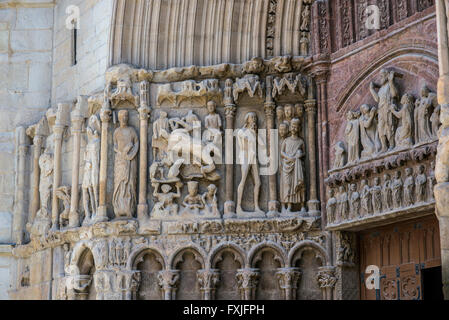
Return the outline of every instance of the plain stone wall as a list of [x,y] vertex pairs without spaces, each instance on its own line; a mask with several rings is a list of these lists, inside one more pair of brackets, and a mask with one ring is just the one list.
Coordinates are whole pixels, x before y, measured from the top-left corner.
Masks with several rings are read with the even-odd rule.
[[[113,0],[58,0],[54,1],[40,0],[0,1],[0,165],[0,299],[6,299],[11,280],[14,273],[10,245],[13,244],[12,229],[14,206],[16,159],[15,128],[19,126],[27,127],[39,121],[50,106],[56,106],[58,102],[74,101],[78,95],[90,94],[104,89],[104,75],[108,66],[109,38],[113,4]],[[77,5],[80,10],[80,30],[78,30],[78,64],[71,66],[72,48],[72,31],[66,28],[67,15],[66,10],[69,5]]]
[[[113,5],[113,0],[63,0],[58,2],[55,8],[54,62],[53,69],[53,86],[52,103],[54,104],[60,101],[72,101],[79,95],[87,95],[104,89],[104,75],[108,66],[109,44],[109,37]],[[66,23],[67,17],[66,8],[70,5],[74,5],[79,7],[80,11],[80,29],[78,30],[77,61],[76,65],[72,67],[72,30],[66,29]]]

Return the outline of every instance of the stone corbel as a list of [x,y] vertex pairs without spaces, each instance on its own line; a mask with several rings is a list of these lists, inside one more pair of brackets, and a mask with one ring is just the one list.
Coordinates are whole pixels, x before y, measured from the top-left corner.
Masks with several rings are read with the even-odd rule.
[[255,300],[256,296],[256,290],[258,282],[260,275],[260,270],[258,269],[246,268],[248,269],[241,269],[237,270],[237,274],[236,277],[241,300]]
[[280,268],[276,273],[276,277],[279,283],[279,285],[282,290],[283,294],[285,300],[296,300],[296,294],[298,285],[301,275],[301,273],[298,268]]
[[318,282],[318,284],[322,291],[323,296],[323,300],[332,300],[333,298],[333,292],[337,279],[335,275],[335,267],[331,266],[326,266],[324,267],[320,267],[316,278]]
[[175,300],[176,298],[176,293],[179,283],[180,275],[180,271],[178,270],[163,270],[158,273],[158,283],[161,288],[163,292],[164,301],[165,300]]
[[204,270],[198,270],[197,274],[197,278],[200,286],[200,290],[202,294],[202,299],[205,300],[215,300],[215,293],[216,287],[218,284],[220,280],[220,275],[219,270],[213,269],[206,270],[208,269]]

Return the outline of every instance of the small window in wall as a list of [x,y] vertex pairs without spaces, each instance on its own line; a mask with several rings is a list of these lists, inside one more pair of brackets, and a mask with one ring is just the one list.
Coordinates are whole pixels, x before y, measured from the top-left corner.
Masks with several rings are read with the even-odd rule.
[[74,20],[72,22],[73,29],[71,30],[72,34],[71,41],[72,42],[71,51],[72,60],[71,65],[74,66],[77,64],[77,49],[78,35],[77,22],[78,21]]

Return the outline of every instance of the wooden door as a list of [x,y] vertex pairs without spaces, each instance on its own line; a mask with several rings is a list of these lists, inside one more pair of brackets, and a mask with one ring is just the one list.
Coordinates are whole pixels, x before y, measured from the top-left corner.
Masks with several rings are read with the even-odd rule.
[[[423,296],[422,288],[421,271],[426,268],[441,266],[440,249],[439,228],[437,218],[433,215],[427,217],[361,232],[360,235],[361,299],[366,300],[421,300]],[[376,290],[368,290],[365,285],[365,281],[369,274],[364,274],[368,265],[378,266],[380,270],[380,288]]]

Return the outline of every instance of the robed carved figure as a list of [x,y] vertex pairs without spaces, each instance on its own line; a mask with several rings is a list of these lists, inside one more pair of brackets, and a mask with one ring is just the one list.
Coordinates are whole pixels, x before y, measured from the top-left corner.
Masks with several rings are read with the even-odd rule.
[[117,217],[124,217],[131,218],[136,207],[137,158],[136,158],[139,148],[139,142],[138,137],[134,128],[128,126],[128,110],[120,110],[118,116],[120,127],[115,130],[113,139],[115,155],[114,180],[114,185],[113,202],[114,212]]
[[281,204],[287,204],[287,209],[290,213],[293,204],[300,204],[302,211],[305,211],[304,205],[305,199],[305,183],[302,159],[305,155],[304,148],[304,141],[299,137],[300,125],[300,119],[293,119],[291,122],[291,136],[284,140],[281,147],[281,167],[280,186]]

